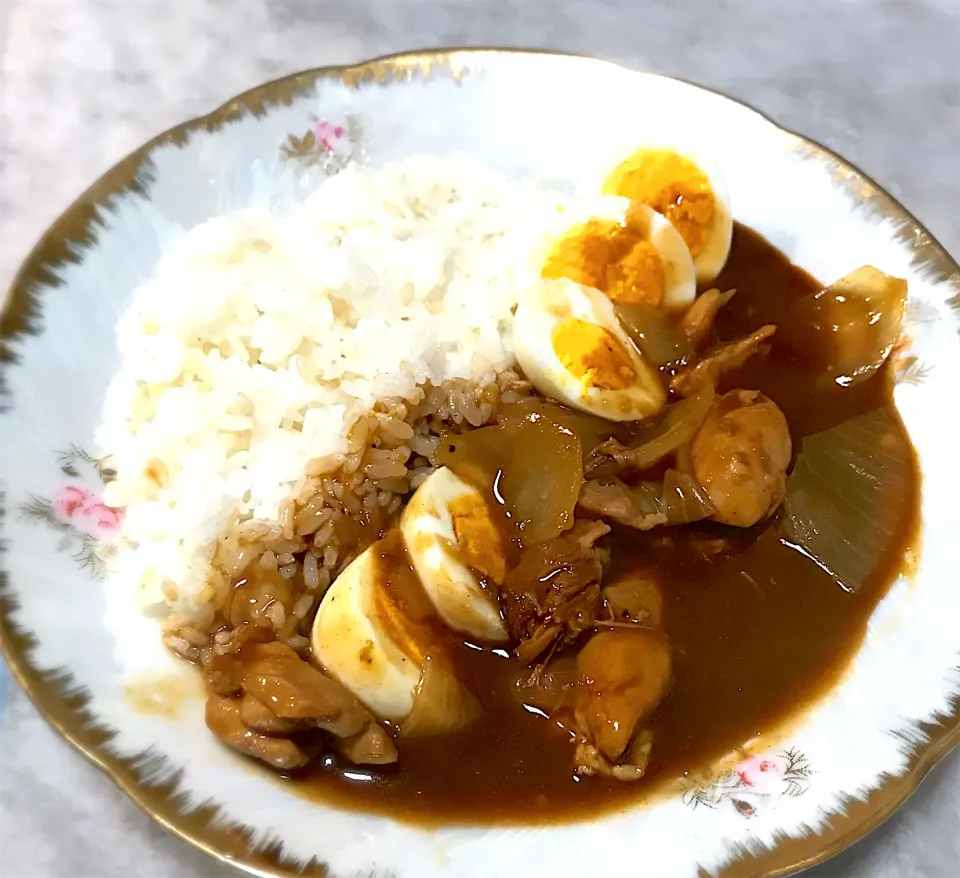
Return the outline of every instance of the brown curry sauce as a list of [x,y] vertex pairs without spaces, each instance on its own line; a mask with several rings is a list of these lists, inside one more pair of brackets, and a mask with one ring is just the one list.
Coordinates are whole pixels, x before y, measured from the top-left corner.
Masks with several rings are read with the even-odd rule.
[[[614,561],[608,579],[638,563],[655,574],[664,595],[664,627],[672,646],[675,678],[669,695],[646,724],[656,735],[647,774],[641,782],[625,783],[602,777],[577,778],[572,772],[570,736],[554,722],[523,705],[514,685],[521,671],[507,652],[470,645],[451,632],[439,635],[462,683],[476,695],[484,707],[484,717],[464,731],[451,735],[399,741],[400,762],[384,768],[357,767],[328,756],[315,761],[305,774],[289,780],[298,792],[343,808],[379,813],[420,824],[515,824],[569,821],[637,803],[685,774],[694,774],[759,735],[772,736],[792,717],[823,694],[840,678],[861,642],[871,613],[900,571],[919,517],[919,473],[914,465],[910,489],[899,498],[896,533],[868,579],[854,592],[847,591],[812,561],[779,539],[776,517],[747,530],[709,524],[641,532],[615,529],[609,538]],[[740,371],[736,386],[759,389],[779,405],[789,421],[796,449],[810,434],[892,402],[892,384],[888,368],[849,388],[817,381],[819,375],[775,339],[769,355],[749,363]],[[727,266],[713,286],[739,291],[721,315],[717,333],[722,340],[738,337],[766,323],[784,324],[792,301],[822,286],[751,230],[737,225]],[[896,439],[912,456],[908,436],[898,421]],[[726,543],[722,554],[709,553],[719,539]]]

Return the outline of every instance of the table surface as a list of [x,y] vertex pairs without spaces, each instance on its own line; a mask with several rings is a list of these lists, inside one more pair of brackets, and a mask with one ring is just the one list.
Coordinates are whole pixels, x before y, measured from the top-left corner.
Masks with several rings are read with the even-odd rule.
[[[163,129],[209,110],[238,92],[289,72],[422,46],[509,45],[578,51],[698,81],[746,101],[786,125],[840,152],[889,189],[954,254],[960,253],[960,0],[661,0],[634,2],[541,0],[446,2],[415,0],[4,0],[0,5],[0,288],[5,290],[17,265],[46,226],[85,186],[132,149]],[[0,663],[0,874],[6,878],[220,876],[236,874],[163,832],[49,728]],[[807,875],[881,878],[944,878],[960,874],[960,751],[937,766],[906,806],[868,838]]]

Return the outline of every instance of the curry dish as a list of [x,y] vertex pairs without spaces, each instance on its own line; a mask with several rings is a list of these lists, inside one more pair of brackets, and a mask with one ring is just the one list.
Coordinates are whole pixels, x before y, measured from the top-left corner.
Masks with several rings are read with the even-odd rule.
[[[624,334],[592,338],[570,317],[553,331],[566,371],[608,392],[647,381],[650,412],[628,415],[613,407],[606,416],[569,407],[525,369],[491,391],[492,413],[480,426],[439,416],[434,431],[440,437],[423,456],[430,475],[397,513],[342,517],[339,536],[357,547],[317,607],[317,565],[293,542],[275,559],[245,569],[212,623],[213,643],[187,655],[202,666],[210,690],[207,724],[225,743],[274,767],[300,792],[334,804],[424,823],[516,823],[571,820],[635,802],[687,773],[695,773],[759,735],[772,735],[836,682],[862,641],[870,615],[904,565],[918,523],[919,479],[914,453],[893,405],[893,374],[905,298],[905,284],[866,266],[826,289],[751,230],[737,224],[724,270],[684,308],[662,309],[664,277],[632,286],[623,276],[649,277],[650,248],[632,246],[627,222],[591,268],[597,248],[554,254],[543,274],[608,291]],[[435,551],[454,549],[469,578],[469,600],[454,604],[442,597],[449,582],[427,563],[423,540]],[[336,645],[361,600],[376,636]],[[445,499],[453,541],[421,526]],[[303,614],[262,625],[272,606],[301,606]],[[309,504],[300,511],[320,522],[307,536],[321,531],[331,517]],[[366,684],[376,672],[397,685]]]

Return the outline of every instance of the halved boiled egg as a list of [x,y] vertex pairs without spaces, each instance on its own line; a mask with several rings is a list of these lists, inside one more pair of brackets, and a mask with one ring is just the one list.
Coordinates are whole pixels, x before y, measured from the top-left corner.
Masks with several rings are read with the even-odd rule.
[[514,320],[514,343],[517,359],[527,378],[541,392],[573,407],[609,420],[621,421],[641,419],[656,413],[665,404],[666,394],[656,371],[640,355],[617,320],[613,302],[601,291],[564,279],[542,281],[527,291],[518,305]]
[[706,282],[714,279],[721,271],[727,259],[731,243],[733,222],[729,196],[723,178],[707,159],[694,150],[674,145],[649,143],[631,152],[622,153],[605,167],[599,188],[603,194],[621,196],[645,204],[668,219],[683,239],[692,255],[697,281]]
[[696,277],[691,255],[682,237],[669,221],[644,204],[613,196],[592,196],[568,199],[560,202],[534,253],[534,260],[542,278],[549,279],[566,278],[581,285],[599,289],[617,304],[643,304],[670,309],[686,308],[696,297]]
[[487,500],[479,490],[461,479],[445,466],[432,474],[418,489],[410,500],[401,517],[400,530],[410,559],[424,589],[442,620],[451,628],[488,642],[505,642],[508,635],[495,598],[483,589],[479,576],[495,584],[503,583],[506,573],[506,544]]
[[426,649],[422,632],[396,602],[390,600],[387,582],[390,570],[383,562],[380,544],[376,543],[359,556],[338,576],[321,601],[312,630],[312,643],[314,655],[319,664],[349,690],[380,719],[400,721],[411,712],[419,684]]

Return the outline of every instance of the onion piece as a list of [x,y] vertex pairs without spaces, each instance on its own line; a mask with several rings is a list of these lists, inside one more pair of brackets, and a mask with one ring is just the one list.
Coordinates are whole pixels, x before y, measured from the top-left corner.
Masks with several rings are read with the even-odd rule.
[[840,279],[825,289],[800,299],[795,303],[785,327],[787,340],[797,351],[808,357],[826,372],[826,377],[845,387],[871,374],[884,364],[900,337],[907,296],[907,281],[887,275],[872,266],[863,266]]
[[692,395],[667,406],[657,421],[648,428],[638,433],[633,444],[633,465],[639,470],[653,465],[688,441],[701,425],[714,400],[715,394],[713,385],[708,383]]
[[625,447],[613,440],[596,447],[587,457],[586,469],[591,477],[609,475],[626,470],[642,471],[654,465],[689,441],[702,424],[714,401],[715,393],[713,384],[707,383],[691,395],[667,406],[650,424],[634,434],[629,446]]
[[422,666],[420,679],[411,711],[398,727],[398,734],[402,737],[422,737],[457,732],[476,721],[483,713],[480,703],[476,697],[457,680],[455,675],[446,663],[435,657],[427,656]]
[[693,356],[694,352],[692,347],[673,319],[658,308],[644,304],[621,304],[615,306],[615,314],[620,324],[643,356],[650,364],[659,368],[684,362]]
[[478,429],[465,434],[444,437],[438,446],[437,461],[483,491],[490,492],[491,500],[503,508],[515,528],[514,537],[524,546],[552,539],[572,526],[575,506],[583,483],[583,452],[577,433],[544,416],[534,415],[522,421]]
[[520,425],[510,462],[506,468],[499,487],[505,502],[519,531],[521,545],[531,545],[553,539],[573,525],[575,508],[583,482],[583,467],[580,441],[576,434],[545,419]]
[[510,457],[516,437],[516,426],[496,426],[475,429],[463,434],[449,434],[442,437],[435,453],[436,462],[451,469],[458,476],[481,490],[492,491],[494,483]]
[[716,512],[716,507],[704,489],[689,474],[670,468],[664,475],[663,486],[660,502],[660,512],[667,516],[667,525],[678,525],[702,520],[708,518]]
[[498,424],[509,427],[516,427],[524,423],[544,418],[573,432],[579,437],[584,454],[609,437],[618,435],[625,440],[631,435],[622,422],[613,422],[568,408],[559,404],[536,398],[505,404],[498,416]]
[[895,407],[885,406],[804,439],[794,470],[788,478],[780,530],[781,542],[800,551],[833,577],[844,590],[852,592],[859,588],[891,551],[891,541],[908,517],[906,498],[913,484],[914,457]]

